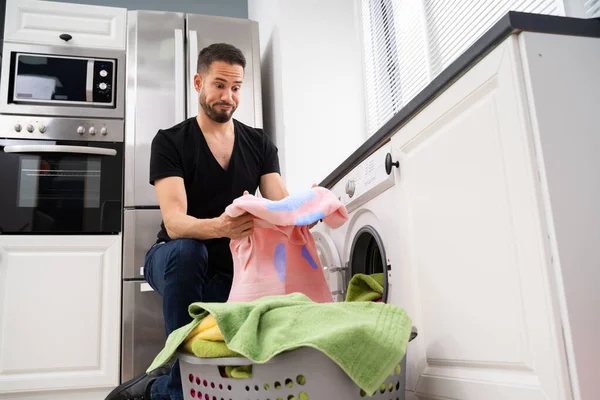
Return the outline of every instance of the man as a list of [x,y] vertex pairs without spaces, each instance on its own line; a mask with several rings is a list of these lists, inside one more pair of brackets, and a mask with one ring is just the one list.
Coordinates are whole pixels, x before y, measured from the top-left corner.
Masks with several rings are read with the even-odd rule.
[[[228,241],[252,235],[254,222],[249,214],[233,219],[224,213],[225,208],[246,191],[254,194],[258,186],[263,197],[273,200],[283,199],[288,193],[281,177],[277,149],[263,131],[247,126],[231,117],[239,105],[246,61],[241,51],[233,46],[220,43],[206,47],[199,53],[194,85],[199,95],[199,111],[196,117],[188,119],[169,129],[159,131],[152,142],[150,166],[150,183],[154,185],[163,218],[157,242],[147,253],[144,269],[147,282],[162,296],[166,335],[191,321],[188,311],[189,304],[199,301],[210,302],[226,302],[232,285],[233,263]],[[118,387],[108,396],[106,400],[183,400],[179,367],[177,362],[166,376],[166,370],[161,370],[148,376],[144,374]]]

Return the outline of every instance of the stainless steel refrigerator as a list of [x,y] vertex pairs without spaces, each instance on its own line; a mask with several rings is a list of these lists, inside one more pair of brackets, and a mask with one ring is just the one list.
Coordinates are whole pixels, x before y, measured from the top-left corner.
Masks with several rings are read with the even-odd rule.
[[162,310],[162,299],[144,280],[143,269],[145,254],[155,241],[161,222],[161,216],[153,186],[149,184],[150,145],[159,128],[168,128],[198,113],[198,96],[192,84],[199,51],[207,45],[218,42],[230,43],[241,49],[247,60],[240,104],[234,115],[239,121],[255,127],[262,128],[262,116],[260,70],[260,58],[257,23],[249,20],[177,13],[146,11],[129,11],[128,18],[125,154],[125,187],[124,210],[122,356],[121,381],[125,381],[144,371],[164,345],[165,339]]

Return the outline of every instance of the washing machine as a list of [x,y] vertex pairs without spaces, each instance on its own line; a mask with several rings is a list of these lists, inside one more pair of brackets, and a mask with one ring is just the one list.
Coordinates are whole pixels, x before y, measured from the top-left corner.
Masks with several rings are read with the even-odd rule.
[[312,229],[321,263],[334,300],[343,302],[351,277],[358,273],[367,274],[384,273],[384,288],[382,301],[399,305],[400,299],[395,299],[394,290],[396,273],[399,266],[393,256],[393,249],[395,237],[395,229],[399,216],[394,197],[395,180],[396,176],[394,172],[395,164],[391,155],[391,146],[389,142],[373,153],[333,186],[331,190],[345,206],[349,214],[348,220],[341,228],[331,229],[321,223]]
[[[399,174],[392,155],[391,144],[387,142],[358,165],[334,185],[331,190],[348,210],[349,217],[346,223],[337,229],[332,229],[321,223],[316,225],[311,231],[315,240],[317,251],[334,301],[344,301],[349,282],[356,273],[368,274],[384,273],[384,284],[382,301],[402,307],[410,314],[412,293],[408,268],[401,268],[399,249],[399,219],[403,214],[399,208],[396,191]],[[407,373],[406,382],[414,382],[410,369],[406,369],[407,358],[410,359],[410,345],[401,366]],[[406,399],[414,399],[414,384],[410,384],[401,390],[402,394],[406,389]],[[417,336],[417,327],[413,326],[411,341]]]

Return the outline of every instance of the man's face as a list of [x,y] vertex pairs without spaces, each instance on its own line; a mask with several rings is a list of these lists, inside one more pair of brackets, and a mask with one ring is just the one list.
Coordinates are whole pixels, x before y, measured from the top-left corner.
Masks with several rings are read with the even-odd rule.
[[202,77],[196,74],[196,88],[200,87],[199,96],[199,102],[201,107],[207,116],[214,121],[220,123],[224,123],[230,120],[238,106],[240,97],[240,92],[245,70],[239,65],[232,65],[221,61],[217,61],[212,63],[209,69]]

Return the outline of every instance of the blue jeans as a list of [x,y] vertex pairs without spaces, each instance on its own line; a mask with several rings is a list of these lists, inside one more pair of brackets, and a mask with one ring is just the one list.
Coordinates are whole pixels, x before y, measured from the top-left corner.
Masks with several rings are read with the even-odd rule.
[[[187,324],[192,320],[188,312],[188,306],[194,302],[226,302],[232,285],[232,276],[216,271],[213,265],[231,262],[227,260],[213,260],[209,269],[208,251],[203,242],[193,239],[179,239],[153,246],[146,254],[144,269],[145,278],[152,288],[162,296],[164,320],[166,335]],[[183,395],[179,365],[176,361],[169,375],[158,378],[151,387],[151,400],[183,400]]]

